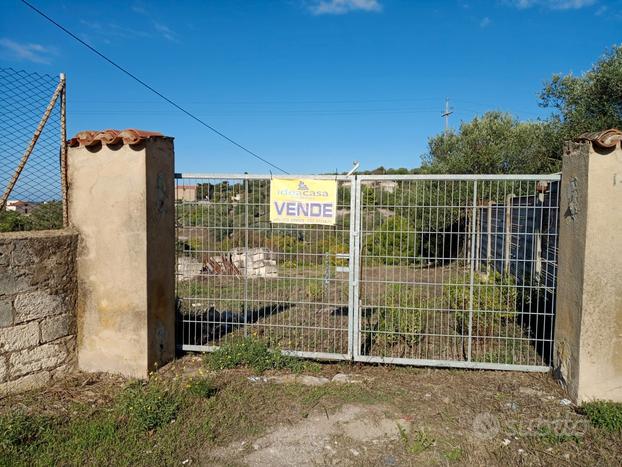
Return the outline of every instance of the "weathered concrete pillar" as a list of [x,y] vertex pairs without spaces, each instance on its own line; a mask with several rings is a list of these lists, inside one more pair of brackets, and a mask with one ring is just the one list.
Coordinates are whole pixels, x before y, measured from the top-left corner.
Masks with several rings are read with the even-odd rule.
[[116,131],[108,130],[104,132],[81,132],[68,143],[69,222],[81,234],[77,260],[78,280],[78,365],[81,370],[111,372],[144,379],[151,370],[173,358],[175,346],[174,317],[174,160],[173,139],[160,134],[133,130]]
[[577,142],[567,144],[563,158],[562,183],[560,194],[559,260],[555,341],[556,370],[574,400],[579,403],[594,399],[622,401],[622,150],[620,146],[622,132],[611,130],[607,132],[586,135]]

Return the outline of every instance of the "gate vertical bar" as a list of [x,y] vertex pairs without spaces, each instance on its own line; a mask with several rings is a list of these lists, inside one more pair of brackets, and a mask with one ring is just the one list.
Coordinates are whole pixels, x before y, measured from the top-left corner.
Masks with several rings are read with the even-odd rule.
[[351,223],[352,245],[350,253],[354,260],[352,264],[351,279],[352,308],[349,313],[349,324],[353,329],[352,348],[353,346],[352,358],[357,358],[360,354],[360,301],[359,297],[361,272],[360,261],[360,223],[362,206],[361,204],[360,181],[358,176],[352,176],[352,195],[351,206],[353,207],[351,213]]
[[353,317],[355,306],[354,308],[355,297],[353,283],[354,285],[355,272],[355,262],[356,258],[355,251],[355,246],[356,242],[355,235],[355,217],[356,207],[355,176],[350,176],[350,217],[349,252],[349,256],[348,263],[349,267],[348,276],[349,280],[348,293],[348,356],[351,360],[354,356],[354,351],[355,331]]
[[248,178],[244,178],[245,198],[244,196],[245,210],[245,249],[244,248],[245,253],[244,274],[243,278],[244,282],[244,307],[243,305],[244,315],[243,319],[244,323],[244,336],[247,338],[248,334],[248,268],[249,228],[250,230],[249,221],[249,182]]
[[477,201],[477,180],[473,180],[473,202],[471,218],[471,232],[470,265],[470,275],[469,298],[469,314],[468,337],[467,361],[471,362],[472,342],[473,314],[474,284],[475,262],[476,241],[475,243],[476,235]]

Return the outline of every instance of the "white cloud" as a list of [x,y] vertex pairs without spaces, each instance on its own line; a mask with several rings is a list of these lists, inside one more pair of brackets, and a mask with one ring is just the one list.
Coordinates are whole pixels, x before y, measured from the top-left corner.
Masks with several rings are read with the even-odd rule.
[[307,6],[313,15],[341,15],[355,11],[374,12],[379,12],[382,10],[382,6],[379,0],[315,0]]
[[154,29],[156,33],[165,39],[174,42],[179,42],[177,34],[169,27],[160,21],[158,21],[149,9],[143,3],[139,1],[134,3],[131,8],[134,12],[147,18],[151,20]]
[[483,17],[479,24],[481,28],[485,28],[489,26],[491,23],[492,22],[490,18],[488,17]]
[[598,0],[512,0],[510,3],[514,5],[516,8],[525,9],[537,6],[547,8],[553,10],[564,10],[579,9],[591,6],[595,4]]
[[7,38],[0,38],[0,47],[7,53],[14,58],[41,64],[47,64],[51,63],[51,56],[56,53],[55,49],[34,43],[20,43]]
[[176,33],[167,26],[159,22],[154,20],[153,23],[155,29],[161,36],[170,41],[177,42],[179,42],[177,38]]

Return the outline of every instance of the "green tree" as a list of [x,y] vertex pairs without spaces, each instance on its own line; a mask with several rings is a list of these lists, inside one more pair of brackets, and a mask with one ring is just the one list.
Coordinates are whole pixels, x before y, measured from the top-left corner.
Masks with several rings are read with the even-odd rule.
[[576,76],[572,74],[563,75],[557,74],[546,84],[540,95],[540,106],[547,108],[552,108],[557,111],[552,118],[560,123],[562,139],[573,139],[588,131],[598,131],[614,128],[622,129],[622,44],[608,51],[593,65],[592,69],[580,76]]
[[544,87],[540,95],[540,106],[555,110],[549,119],[522,123],[507,113],[489,112],[461,125],[457,132],[442,133],[429,139],[427,154],[423,156],[423,171],[429,173],[539,173],[557,171],[561,169],[561,157],[564,141],[571,140],[588,131],[597,131],[613,128],[622,128],[622,46],[616,46],[601,57],[589,71],[580,76],[568,75],[554,75]]
[[438,135],[429,140],[429,152],[423,157],[426,173],[464,173],[469,174],[492,173],[503,173],[550,172],[558,169],[560,155],[553,152],[556,148],[555,143],[558,138],[558,126],[550,122],[520,122],[509,114],[500,112],[489,112],[468,122],[462,123],[458,132],[451,132]]
[[17,231],[28,230],[28,224],[26,216],[16,212],[12,211],[0,211],[0,232],[8,232]]
[[410,264],[415,262],[416,246],[416,240],[413,226],[406,218],[399,216],[392,216],[384,221],[372,234],[368,236],[365,242],[365,253],[374,261],[384,264],[392,265],[403,264]]
[[62,201],[50,201],[35,207],[32,211],[29,217],[29,222],[31,230],[59,229],[63,227],[63,220]]

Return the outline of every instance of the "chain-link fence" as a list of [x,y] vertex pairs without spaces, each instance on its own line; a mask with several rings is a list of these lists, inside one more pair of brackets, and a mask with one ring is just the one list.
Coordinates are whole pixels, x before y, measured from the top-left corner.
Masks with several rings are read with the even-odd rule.
[[65,194],[65,80],[63,75],[55,76],[16,70],[9,68],[0,68],[0,173],[0,231],[31,230],[61,228],[66,221]]

